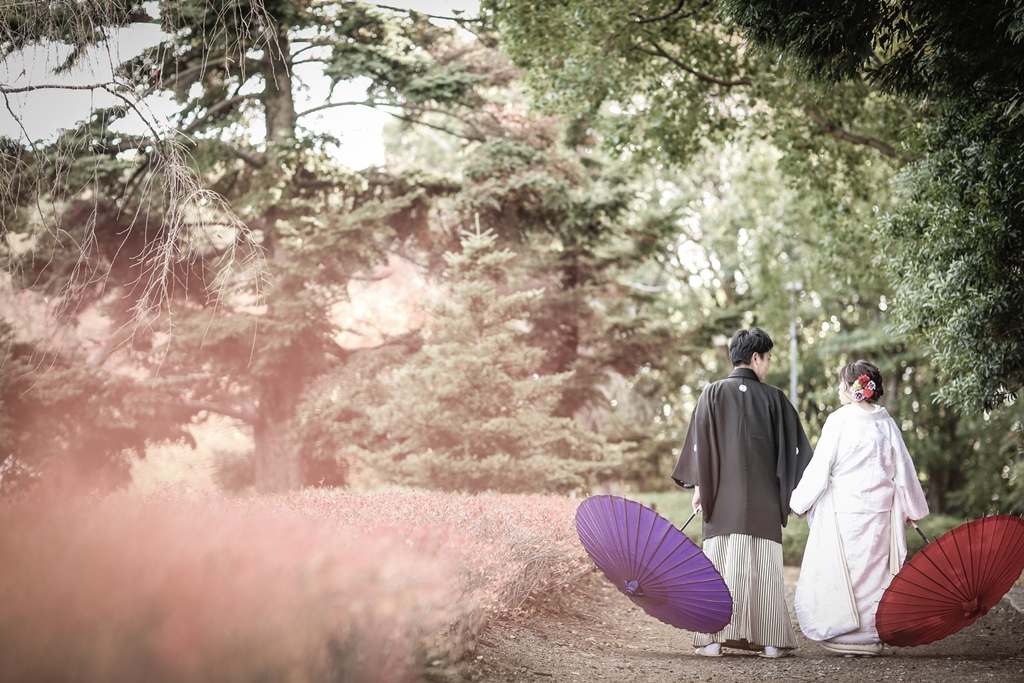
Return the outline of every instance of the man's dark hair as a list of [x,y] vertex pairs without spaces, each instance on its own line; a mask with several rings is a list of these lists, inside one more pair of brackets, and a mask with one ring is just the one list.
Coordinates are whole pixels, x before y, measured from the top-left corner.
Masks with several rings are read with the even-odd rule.
[[767,333],[757,327],[746,330],[740,330],[735,333],[729,344],[729,358],[734,367],[740,365],[749,365],[753,354],[764,354],[773,348],[773,342]]

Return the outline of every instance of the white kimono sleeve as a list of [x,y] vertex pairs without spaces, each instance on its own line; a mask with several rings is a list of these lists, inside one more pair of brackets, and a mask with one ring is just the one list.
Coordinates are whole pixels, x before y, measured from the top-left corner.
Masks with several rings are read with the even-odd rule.
[[839,441],[838,437],[840,430],[834,415],[826,420],[812,458],[805,470],[799,483],[792,495],[790,501],[790,507],[793,512],[802,515],[807,513],[824,493],[828,485],[831,472],[831,467],[839,446]]
[[929,510],[926,498],[911,457],[900,432],[894,422],[890,421],[891,439],[893,450],[895,473],[893,479],[896,490],[896,498],[893,502],[899,506],[901,515],[900,522],[920,520],[929,514]]

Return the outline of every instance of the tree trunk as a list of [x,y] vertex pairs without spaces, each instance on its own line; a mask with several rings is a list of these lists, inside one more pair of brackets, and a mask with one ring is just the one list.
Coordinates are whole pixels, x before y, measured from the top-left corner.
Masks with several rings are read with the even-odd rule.
[[292,88],[292,78],[291,49],[287,26],[278,22],[276,29],[276,45],[268,48],[268,63],[263,72],[265,83],[265,88],[261,99],[264,108],[266,131],[266,147],[268,164],[271,169],[281,169],[282,153],[294,148],[297,119]]
[[927,468],[928,474],[928,481],[927,500],[930,512],[934,513],[938,513],[942,511],[945,497],[945,475],[944,471],[938,468]]
[[887,392],[889,398],[885,402],[885,406],[893,419],[899,424],[900,404],[900,399],[902,387],[902,373],[900,367],[897,365],[892,374],[891,387]]
[[255,459],[255,487],[261,493],[277,493],[299,489],[302,485],[300,453],[289,434],[287,420],[263,419],[254,427]]
[[[293,412],[295,392],[291,386],[299,377],[276,376],[263,378],[265,399],[260,401],[262,417],[254,429],[255,455],[255,487],[261,493],[284,492],[301,488],[302,475],[300,454],[288,432],[288,418]],[[266,129],[266,151],[269,169],[280,177],[292,162],[290,153],[295,147],[296,114],[292,86],[291,48],[287,26],[278,19],[275,26],[276,44],[267,48],[267,65],[263,71],[265,86],[261,99],[264,108]],[[277,233],[278,207],[269,206],[264,217],[266,222],[264,247],[268,249],[272,269],[275,262],[287,261],[287,251],[281,248]],[[276,301],[272,294],[268,298],[267,316],[272,319],[276,316]],[[281,348],[265,353],[290,354],[291,349]],[[289,363],[272,363],[277,368],[288,367]]]

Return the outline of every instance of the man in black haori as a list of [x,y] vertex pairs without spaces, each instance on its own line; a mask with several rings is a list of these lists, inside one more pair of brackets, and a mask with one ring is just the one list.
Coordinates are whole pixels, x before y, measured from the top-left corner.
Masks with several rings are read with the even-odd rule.
[[763,383],[771,361],[772,340],[763,330],[753,328],[736,332],[729,344],[729,358],[735,369],[728,377],[704,388],[692,416],[683,450],[671,477],[681,486],[694,489],[693,508],[703,510],[703,549],[723,577],[734,599],[732,622],[716,634],[695,634],[694,643],[700,656],[720,656],[722,647],[759,651],[762,657],[776,658],[789,655],[798,644],[785,599],[781,540],[790,510],[789,499],[813,453],[796,412],[781,390]]

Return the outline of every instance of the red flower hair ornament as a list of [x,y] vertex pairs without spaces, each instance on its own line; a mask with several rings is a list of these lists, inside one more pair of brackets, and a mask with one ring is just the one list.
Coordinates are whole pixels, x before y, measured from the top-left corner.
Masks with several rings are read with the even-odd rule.
[[876,384],[872,381],[868,375],[864,374],[859,376],[855,382],[850,387],[853,400],[859,402],[870,398],[875,394]]

